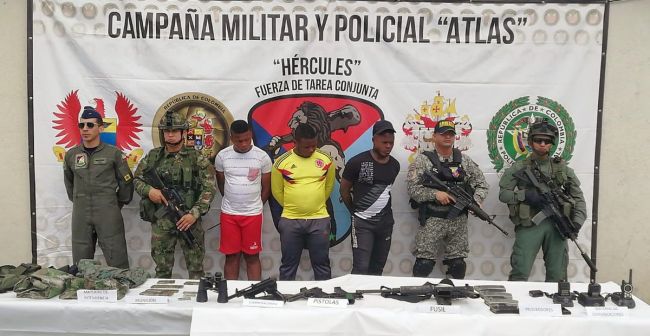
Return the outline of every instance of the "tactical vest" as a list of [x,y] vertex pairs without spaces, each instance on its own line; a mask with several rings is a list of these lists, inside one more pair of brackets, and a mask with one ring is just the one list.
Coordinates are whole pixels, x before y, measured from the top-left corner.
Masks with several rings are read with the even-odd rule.
[[[181,164],[167,165],[160,166],[165,158],[164,147],[159,147],[152,150],[149,155],[149,162],[154,163],[146,169],[155,169],[167,187],[175,189],[182,197],[185,208],[181,210],[188,211],[194,206],[198,198],[197,191],[199,189],[198,168],[196,163],[200,154],[197,150],[187,149],[182,150],[175,155],[181,156]],[[163,205],[154,204],[148,197],[142,197],[140,204],[140,215],[143,220],[151,222],[156,220],[154,213]]]
[[[460,150],[453,148],[452,153],[452,162],[441,162],[436,151],[426,151],[422,152],[431,162],[433,165],[433,173],[441,180],[449,185],[454,184],[458,185],[467,191],[470,195],[474,195],[474,190],[465,183],[467,175],[462,166],[462,154]],[[451,206],[447,205],[441,205],[435,202],[427,202],[426,205],[420,205],[422,206],[426,206],[426,217],[448,218]]]
[[[541,210],[533,208],[529,205],[523,202],[519,202],[516,204],[509,204],[508,206],[510,214],[510,218],[515,225],[530,226],[534,225],[532,218]],[[570,190],[570,183],[568,179],[566,162],[559,158],[552,158],[550,162],[552,174],[551,179],[556,186],[560,187],[564,190]],[[569,196],[565,194],[565,196],[561,211],[570,218],[573,218],[573,211],[575,207],[575,201]],[[520,191],[535,187],[523,181],[518,181],[517,186]],[[521,169],[525,169],[528,167],[533,168],[533,164],[532,159],[527,159],[522,162],[523,164]]]

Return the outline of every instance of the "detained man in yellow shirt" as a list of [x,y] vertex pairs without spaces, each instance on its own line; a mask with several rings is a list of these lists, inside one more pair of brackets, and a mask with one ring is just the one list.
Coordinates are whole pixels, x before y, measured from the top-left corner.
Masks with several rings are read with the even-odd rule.
[[317,149],[316,131],[310,126],[306,124],[300,124],[293,132],[295,147],[281,156],[275,161],[271,174],[272,195],[283,208],[278,228],[280,234],[282,257],[279,273],[280,280],[295,280],[297,269],[300,261],[302,250],[306,247],[309,251],[312,267],[314,271],[315,280],[326,280],[331,278],[329,250],[330,218],[325,204],[333,189],[335,178],[335,167],[330,157],[324,152]]

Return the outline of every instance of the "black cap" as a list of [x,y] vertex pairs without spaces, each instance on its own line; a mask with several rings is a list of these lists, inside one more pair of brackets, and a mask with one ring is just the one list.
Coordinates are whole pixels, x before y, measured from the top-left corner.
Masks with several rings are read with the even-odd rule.
[[443,134],[447,132],[452,132],[456,135],[455,124],[453,121],[447,120],[441,120],[436,123],[436,125],[434,129],[434,133],[441,134]]
[[83,119],[88,119],[97,118],[99,123],[101,123],[103,118],[102,117],[100,113],[96,111],[96,109],[91,106],[84,106],[84,109],[81,115],[82,120]]
[[379,120],[374,124],[373,129],[373,136],[379,134],[389,131],[393,133],[397,132],[394,130],[392,123],[386,120]]

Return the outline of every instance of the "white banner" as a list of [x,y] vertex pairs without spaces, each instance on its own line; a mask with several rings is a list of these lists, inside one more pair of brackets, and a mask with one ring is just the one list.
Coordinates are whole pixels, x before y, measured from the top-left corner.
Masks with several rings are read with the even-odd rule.
[[[495,222],[513,232],[505,206],[498,201],[498,179],[504,168],[527,154],[523,131],[529,122],[543,116],[559,127],[561,140],[554,152],[568,160],[580,179],[591,214],[604,8],[603,4],[462,4],[338,1],[196,1],[170,2],[150,0],[138,1],[35,1],[33,14],[35,171],[38,263],[58,266],[71,263],[70,203],[64,190],[61,163],[64,152],[80,142],[76,121],[81,106],[94,105],[111,124],[101,138],[123,149],[133,170],[146,152],[161,144],[156,125],[167,109],[183,109],[191,125],[187,143],[213,158],[228,142],[227,128],[234,119],[245,119],[253,124],[255,144],[273,155],[289,150],[292,144],[283,142],[298,123],[307,122],[319,129],[319,145],[331,153],[340,169],[347,159],[371,147],[371,126],[376,120],[387,119],[399,128],[393,153],[403,166],[392,192],[396,224],[389,258],[384,274],[410,276],[417,216],[409,206],[405,181],[407,166],[417,152],[429,148],[433,127],[439,119],[454,120],[457,128],[457,146],[479,163],[491,187],[484,208],[497,216]],[[477,218],[470,218],[469,279],[506,279],[513,240]],[[123,209],[130,265],[154,269],[150,254],[150,225],[139,219],[138,196]],[[330,250],[333,277],[351,272],[352,259],[349,238],[349,216],[339,198],[338,183],[331,197],[337,226],[337,244]],[[265,205],[262,262],[264,276],[276,274],[280,261],[280,244],[269,207]],[[221,271],[224,258],[219,252],[219,227],[206,232],[206,271]],[[570,246],[569,280],[579,282],[588,278],[588,268],[574,246]],[[219,195],[202,223],[206,229],[217,224],[220,204]],[[306,251],[297,275],[300,280],[313,278]],[[591,236],[590,217],[580,234],[579,243],[589,251]],[[183,259],[178,250],[174,278],[186,277]],[[544,280],[542,259],[536,263],[530,280]],[[271,138],[280,139],[280,146],[269,147]],[[433,276],[442,275],[440,264]]]

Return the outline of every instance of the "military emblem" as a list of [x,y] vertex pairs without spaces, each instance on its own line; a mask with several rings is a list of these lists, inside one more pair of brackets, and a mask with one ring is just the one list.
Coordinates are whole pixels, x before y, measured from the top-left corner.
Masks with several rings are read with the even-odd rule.
[[[124,94],[115,91],[116,97],[114,108],[117,118],[106,116],[105,111],[106,107],[103,99],[97,98],[92,99],[96,109],[102,117],[104,124],[104,130],[100,135],[101,141],[116,146],[124,153],[131,151],[125,157],[130,168],[133,169],[144,153],[137,142],[139,134],[142,130],[138,121],[142,117],[137,115],[137,109]],[[58,112],[53,112],[55,117],[53,129],[60,131],[55,135],[59,139],[53,147],[53,151],[57,161],[63,162],[66,150],[81,143],[81,134],[77,124],[81,110],[81,104],[77,90],[70,92],[57,106]]]
[[158,125],[168,110],[179,112],[187,121],[189,125],[185,141],[185,146],[194,148],[213,161],[218,152],[229,144],[229,126],[235,120],[225,105],[215,98],[205,94],[197,92],[186,92],[174,96],[165,101],[159,108],[156,113],[152,125],[152,139],[155,147],[161,146],[164,142],[161,132],[158,132]]
[[457,178],[461,175],[462,169],[461,171],[461,167],[450,167],[451,172],[453,177]]
[[473,129],[469,116],[465,114],[459,117],[456,107],[456,99],[443,97],[438,90],[436,97],[434,96],[431,104],[426,100],[420,105],[419,110],[413,109],[414,113],[408,114],[406,120],[402,126],[402,130],[405,136],[403,148],[411,153],[408,158],[409,162],[413,161],[416,155],[426,150],[433,150],[433,137],[434,129],[438,122],[452,123],[455,127],[456,131],[455,147],[462,151],[467,150],[473,146],[469,137]]
[[[317,131],[317,147],[330,156],[336,168],[336,184],[340,181],[346,157],[351,157],[369,148],[372,136],[372,127],[376,121],[383,119],[383,113],[375,104],[360,98],[338,95],[308,94],[298,94],[271,98],[260,102],[251,108],[249,115],[255,144],[269,153],[272,158],[276,158],[293,147],[293,130],[301,124],[307,124]],[[332,196],[327,205],[333,225],[336,227],[336,238],[332,245],[338,244],[348,236],[351,228],[350,217],[342,202],[336,196]],[[269,202],[275,226],[277,226],[282,209],[272,197]],[[316,163],[319,168],[328,169],[323,161]]]
[[487,141],[490,159],[498,172],[511,165],[516,161],[524,159],[531,151],[528,144],[528,126],[538,119],[545,118],[558,128],[559,136],[551,151],[551,156],[561,156],[566,162],[570,160],[575,146],[577,133],[573,120],[563,106],[557,102],[545,97],[537,96],[533,104],[530,96],[525,96],[510,101],[500,109],[492,119],[487,130]]
[[78,168],[85,168],[87,164],[87,155],[84,153],[80,153],[75,156],[75,167]]

